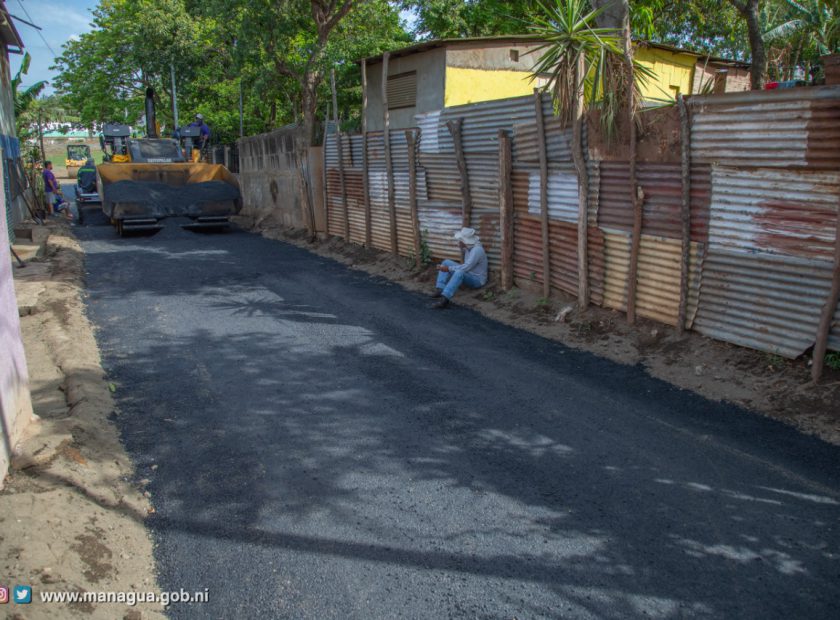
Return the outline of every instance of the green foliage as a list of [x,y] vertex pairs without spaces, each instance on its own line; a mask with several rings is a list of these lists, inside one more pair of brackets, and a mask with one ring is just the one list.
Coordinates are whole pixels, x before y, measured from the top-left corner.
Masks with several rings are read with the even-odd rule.
[[400,4],[402,8],[411,10],[418,16],[414,28],[414,34],[421,38],[450,38],[473,37],[508,34],[520,34],[526,31],[534,11],[535,0],[474,0],[466,2],[462,0],[427,0],[417,1],[403,0]]
[[25,52],[22,60],[21,67],[11,81],[11,88],[14,99],[14,110],[16,118],[20,118],[26,111],[32,107],[39,95],[46,85],[46,81],[39,81],[23,90],[22,85],[23,76],[27,75],[31,61],[31,57],[29,53]]
[[834,370],[840,370],[840,352],[829,352],[825,357],[825,365]]
[[[401,28],[397,8],[385,0],[349,0],[327,3],[305,0],[102,0],[93,13],[93,30],[68,43],[55,64],[59,74],[54,84],[86,125],[108,121],[136,123],[143,113],[144,91],[151,85],[158,96],[157,117],[165,134],[173,127],[170,67],[175,70],[180,125],[190,122],[195,113],[201,112],[211,126],[214,141],[229,142],[239,136],[239,95],[242,87],[245,135],[263,132],[288,123],[323,118],[330,95],[327,75],[333,66],[337,72],[339,107],[345,119],[357,118],[361,100],[360,73],[356,60],[407,44],[411,37]],[[316,21],[316,14],[329,21]]]

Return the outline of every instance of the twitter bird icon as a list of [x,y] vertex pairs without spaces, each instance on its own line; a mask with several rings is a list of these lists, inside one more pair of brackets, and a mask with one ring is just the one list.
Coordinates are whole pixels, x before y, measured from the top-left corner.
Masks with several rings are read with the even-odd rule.
[[25,586],[19,585],[14,588],[13,593],[13,598],[15,603],[20,604],[27,604],[31,603],[32,595],[32,591],[31,586]]

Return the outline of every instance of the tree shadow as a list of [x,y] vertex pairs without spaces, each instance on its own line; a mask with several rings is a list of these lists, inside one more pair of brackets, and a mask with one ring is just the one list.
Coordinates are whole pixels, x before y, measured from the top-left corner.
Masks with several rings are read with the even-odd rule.
[[[696,616],[829,617],[840,591],[838,450],[770,420],[684,392],[647,375],[642,368],[619,365],[507,327],[460,308],[448,313],[429,312],[419,297],[285,244],[236,233],[219,238],[150,240],[141,248],[94,238],[86,242],[91,279],[90,309],[110,377],[118,384],[119,426],[141,477],[149,477],[157,514],[151,519],[163,587],[226,590],[229,570],[251,588],[244,594],[215,601],[201,613],[226,617],[264,604],[278,615],[290,615],[303,604],[310,615],[665,617]],[[191,617],[195,608],[172,608],[173,617]]]

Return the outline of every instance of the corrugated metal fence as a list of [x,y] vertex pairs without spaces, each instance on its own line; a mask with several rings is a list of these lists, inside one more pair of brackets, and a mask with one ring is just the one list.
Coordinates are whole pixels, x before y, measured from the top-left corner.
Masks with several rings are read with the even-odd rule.
[[[643,204],[635,306],[638,315],[671,325],[677,325],[682,298],[686,303],[686,328],[726,341],[794,359],[814,344],[821,311],[831,286],[840,186],[840,87],[820,87],[687,98],[691,133],[682,137],[677,109],[642,114],[636,178]],[[551,100],[544,95],[538,104],[532,96],[448,108],[416,116],[416,195],[419,225],[414,227],[409,206],[409,156],[405,130],[390,130],[391,170],[387,170],[383,132],[341,136],[343,169],[339,168],[336,133],[327,134],[325,153],[328,233],[345,237],[345,212],[351,241],[365,244],[368,203],[372,246],[404,255],[412,254],[416,229],[437,259],[458,255],[452,237],[469,212],[469,224],[478,230],[495,271],[502,267],[503,233],[500,228],[500,197],[509,185],[513,195],[513,250],[510,267],[518,285],[541,284],[547,276],[553,289],[578,294],[579,184],[571,149],[572,133],[553,118]],[[588,125],[587,275],[593,304],[626,311],[634,220],[627,144],[606,150],[596,122]],[[549,274],[544,273],[537,110],[542,109],[547,167]],[[499,130],[511,137],[512,162],[510,178],[500,179]],[[830,328],[829,349],[840,350],[840,307]],[[690,183],[688,238],[683,235],[683,182]],[[393,249],[388,184],[393,183],[397,247]],[[679,147],[687,139],[690,145],[690,166],[683,168]],[[682,285],[682,256],[688,255],[687,281]],[[459,158],[462,152],[468,190],[463,186]],[[453,122],[460,122],[460,133],[450,130]]]

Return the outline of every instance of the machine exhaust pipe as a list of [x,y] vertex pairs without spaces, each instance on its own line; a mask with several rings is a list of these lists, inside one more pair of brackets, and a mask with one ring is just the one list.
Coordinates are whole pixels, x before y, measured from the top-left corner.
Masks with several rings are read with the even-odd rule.
[[145,104],[146,126],[146,133],[148,138],[158,138],[155,112],[154,93],[154,89],[150,87],[146,89]]

